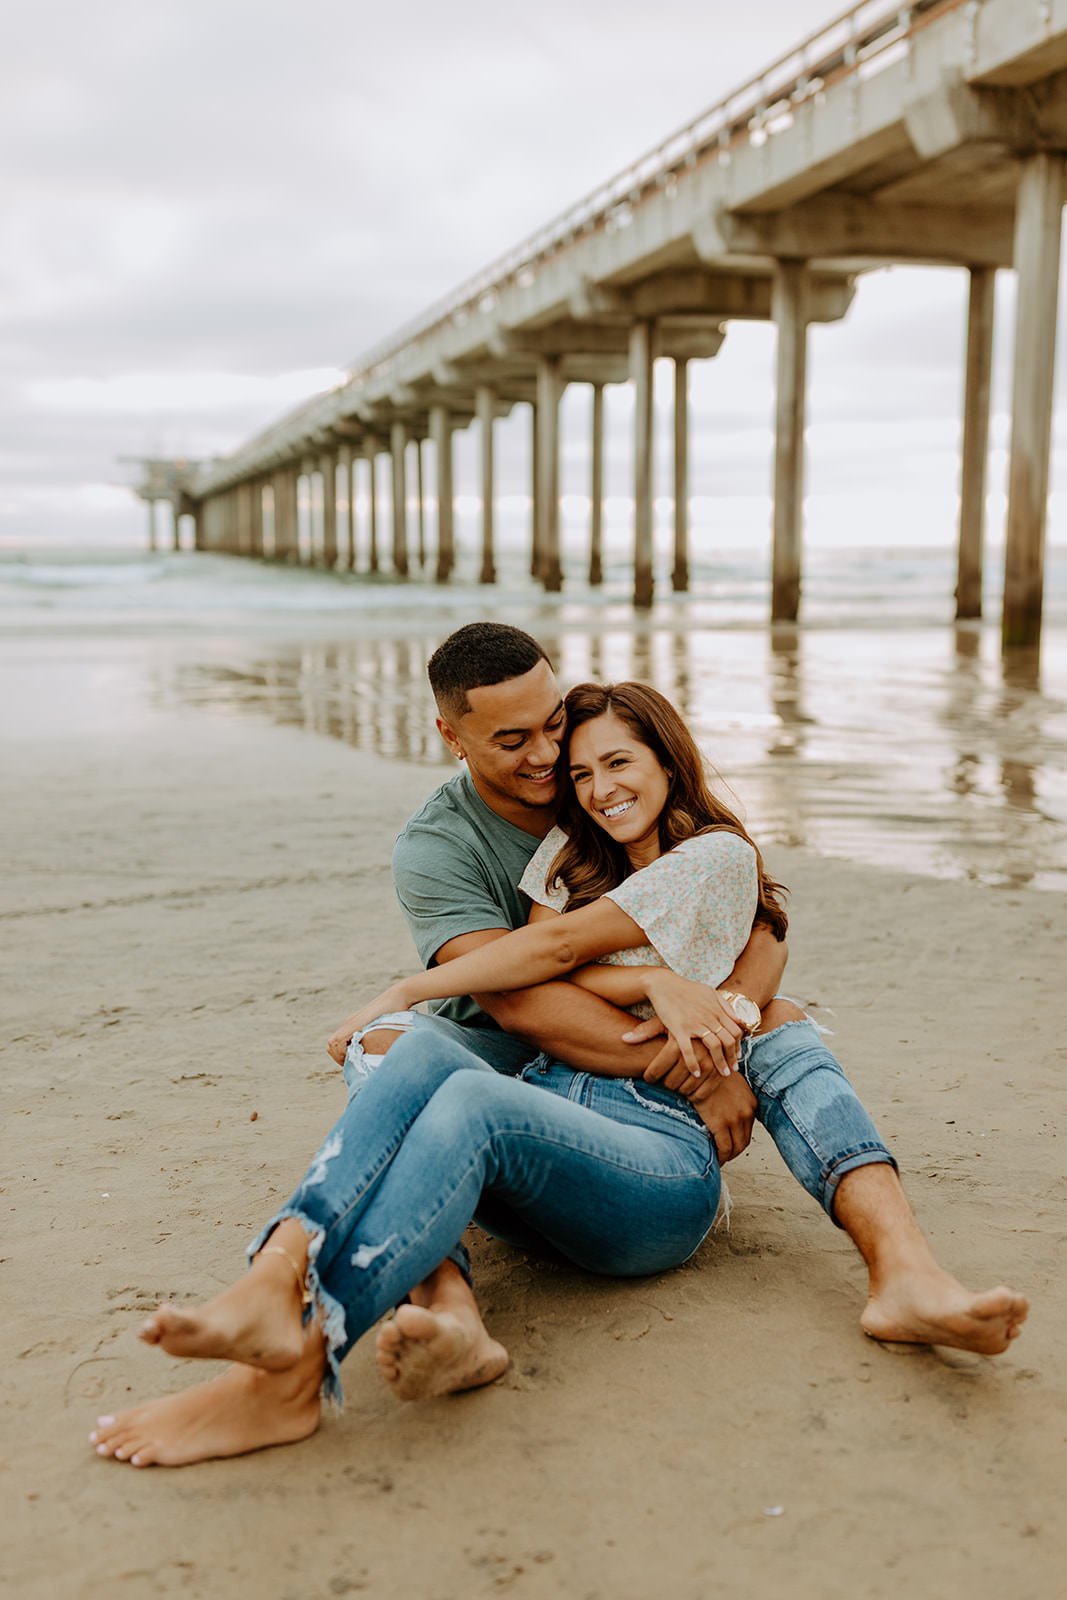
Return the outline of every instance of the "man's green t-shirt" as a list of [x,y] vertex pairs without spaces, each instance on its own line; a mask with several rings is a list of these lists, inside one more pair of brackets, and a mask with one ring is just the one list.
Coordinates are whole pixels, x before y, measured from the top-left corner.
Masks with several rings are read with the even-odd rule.
[[[423,965],[430,966],[438,950],[452,939],[468,933],[502,928],[515,929],[526,924],[530,902],[516,887],[541,840],[495,814],[479,796],[466,770],[437,789],[407,823],[394,848],[392,863],[395,888]],[[466,1025],[492,1027],[496,1024],[467,997],[433,1003],[433,1009]]]

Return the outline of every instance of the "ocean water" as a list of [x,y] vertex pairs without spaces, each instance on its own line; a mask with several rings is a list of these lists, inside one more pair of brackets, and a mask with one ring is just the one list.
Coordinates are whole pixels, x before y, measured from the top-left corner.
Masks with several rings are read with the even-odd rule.
[[568,565],[564,594],[547,597],[529,580],[518,540],[503,548],[498,585],[477,586],[474,541],[467,541],[454,582],[442,588],[417,572],[408,582],[291,568],[202,554],[93,551],[0,552],[0,667],[6,680],[0,727],[23,738],[124,727],[176,710],[212,716],[265,718],[442,771],[451,765],[436,733],[423,667],[434,646],[455,626],[485,615],[526,627],[545,643],[565,682],[635,676],[653,682],[677,703],[758,840],[802,845],[824,854],[1004,887],[1067,890],[1067,552],[1053,551],[1048,562],[1046,623],[1040,663],[1026,653],[1004,661],[999,650],[997,560],[990,557],[986,623],[957,625],[952,620],[952,550],[814,550],[806,558],[802,625],[769,628],[767,559],[743,550],[720,556],[698,540],[690,595],[669,592],[669,552],[660,550],[660,596],[647,616],[631,611],[625,561],[609,550],[605,585],[591,591],[576,556]]

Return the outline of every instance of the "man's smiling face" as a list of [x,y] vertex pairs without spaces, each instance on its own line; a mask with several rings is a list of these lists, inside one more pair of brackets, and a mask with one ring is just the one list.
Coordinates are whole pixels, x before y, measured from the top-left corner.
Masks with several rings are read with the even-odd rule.
[[549,663],[543,660],[522,676],[468,691],[469,711],[451,721],[438,717],[437,726],[453,754],[465,760],[478,793],[494,812],[530,833],[543,836],[551,825],[560,797],[559,751],[565,728],[565,712],[559,688]]

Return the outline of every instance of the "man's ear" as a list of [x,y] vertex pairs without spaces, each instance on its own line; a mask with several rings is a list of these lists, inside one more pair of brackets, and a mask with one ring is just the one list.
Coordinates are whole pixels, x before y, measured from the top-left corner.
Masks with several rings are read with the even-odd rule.
[[436,726],[438,731],[450,752],[456,759],[461,761],[465,759],[465,754],[458,736],[453,728],[442,717],[436,717]]

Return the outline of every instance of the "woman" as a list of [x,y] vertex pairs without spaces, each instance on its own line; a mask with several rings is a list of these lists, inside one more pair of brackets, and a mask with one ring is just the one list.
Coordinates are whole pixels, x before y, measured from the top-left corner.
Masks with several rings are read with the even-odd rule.
[[[539,1056],[516,1080],[499,1076],[459,1044],[414,1032],[399,1041],[325,1140],[298,1189],[251,1247],[252,1269],[235,1287],[193,1314],[164,1305],[147,1323],[142,1336],[175,1355],[228,1359],[235,1364],[211,1383],[99,1423],[91,1438],[99,1453],[136,1464],[178,1464],[300,1439],[318,1426],[320,1390],[339,1396],[339,1364],[356,1340],[452,1251],[472,1217],[513,1242],[548,1244],[587,1270],[621,1276],[659,1273],[691,1256],[712,1226],[722,1190],[714,1146],[689,1100],[659,1085],[592,1076]],[[347,1020],[342,1040],[382,1015],[434,998],[535,984],[566,974],[632,1009],[654,1011],[695,1074],[694,1037],[728,1046],[744,1029],[717,990],[759,918],[784,935],[780,895],[739,821],[709,791],[698,751],[677,713],[655,690],[632,683],[606,689],[584,684],[569,694],[567,762],[572,784],[561,831],[544,842],[523,882],[536,903],[530,925],[445,965],[404,978]],[[795,1176],[832,1214],[841,1180],[868,1167],[892,1168],[892,1158],[812,1025],[795,1012],[795,1021],[744,1040],[743,1067],[776,1142]],[[943,1342],[1004,1349],[1025,1315],[1025,1301],[1001,1289],[957,1308],[971,1323],[964,1335],[945,1325]],[[500,1347],[488,1342],[480,1382],[502,1371]],[[877,1336],[924,1336],[887,1324],[884,1320],[866,1328]],[[772,1083],[785,1060],[788,1094]]]

